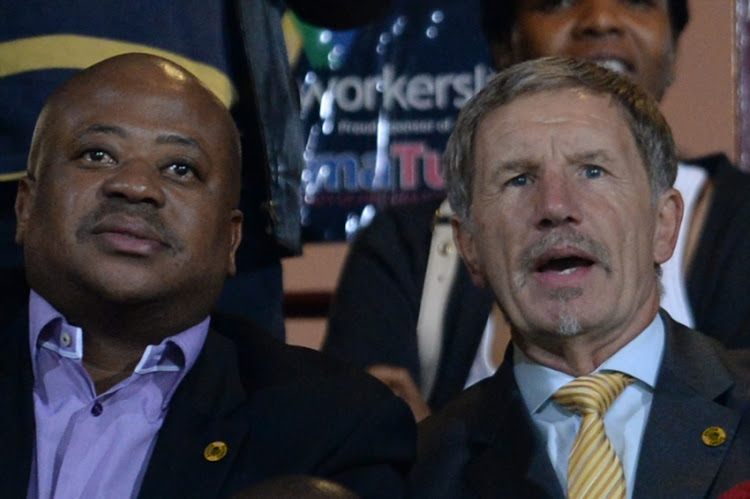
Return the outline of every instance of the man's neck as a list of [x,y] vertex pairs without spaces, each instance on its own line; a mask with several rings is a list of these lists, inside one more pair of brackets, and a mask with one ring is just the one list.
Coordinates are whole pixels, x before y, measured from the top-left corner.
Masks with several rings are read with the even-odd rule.
[[[52,293],[44,294],[32,288],[31,302],[33,317],[41,320],[32,328],[38,332],[52,318],[62,316],[67,324],[80,329],[82,345],[82,363],[96,386],[97,393],[102,393],[133,373],[149,345],[159,345],[167,338],[177,335],[203,322],[210,313],[204,303],[190,303],[183,307],[184,300],[161,301],[153,299],[137,303],[108,302],[100,297],[88,300],[78,299],[68,299],[70,294],[61,296]],[[192,349],[196,336],[192,335],[183,341],[188,343],[180,348]],[[201,328],[201,339],[205,334],[205,330]]]
[[84,345],[83,352],[83,365],[95,385],[97,394],[103,393],[113,386],[131,375],[141,358],[147,346],[141,342],[125,341],[116,336],[91,334],[84,329],[83,340]]
[[658,312],[658,300],[645,305],[632,320],[621,328],[611,331],[585,331],[572,336],[563,336],[555,333],[547,332],[535,335],[538,341],[526,341],[524,335],[513,334],[514,342],[531,360],[548,367],[577,377],[588,374],[594,371],[604,362],[635,338],[651,323]]
[[149,345],[158,345],[166,338],[176,335],[202,321],[207,314],[197,317],[194,311],[174,310],[152,304],[127,306],[101,304],[97,307],[86,308],[91,312],[77,313],[73,310],[59,310],[70,324],[79,327],[83,333],[83,365],[94,383],[98,394],[102,393],[132,374]]

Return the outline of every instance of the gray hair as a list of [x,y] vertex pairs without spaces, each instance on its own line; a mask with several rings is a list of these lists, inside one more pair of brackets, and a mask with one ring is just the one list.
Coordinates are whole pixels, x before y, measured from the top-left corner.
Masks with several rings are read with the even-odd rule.
[[582,89],[597,95],[609,95],[626,121],[634,139],[649,179],[653,201],[674,184],[677,171],[677,154],[670,128],[658,109],[657,102],[625,76],[600,67],[590,62],[560,57],[545,57],[516,64],[494,76],[483,90],[467,103],[460,113],[443,155],[443,166],[449,200],[454,211],[461,220],[470,221],[474,176],[475,137],[480,124],[490,112],[509,103],[517,98],[551,90]]

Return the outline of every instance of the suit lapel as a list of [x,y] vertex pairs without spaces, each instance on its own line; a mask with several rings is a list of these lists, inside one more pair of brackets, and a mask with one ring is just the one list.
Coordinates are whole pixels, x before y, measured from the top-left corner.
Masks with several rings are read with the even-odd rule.
[[[250,426],[251,420],[248,398],[239,376],[234,346],[211,331],[198,360],[176,391],[170,403],[170,408],[158,436],[140,492],[140,497],[212,497],[225,487],[225,481]],[[227,455],[216,461],[209,461],[204,455],[206,448],[214,442],[222,442],[227,448]],[[247,476],[252,476],[252,470],[247,470]]]
[[445,315],[443,328],[444,334],[441,359],[436,381],[430,400],[431,406],[435,409],[441,408],[463,390],[480,342],[493,302],[491,291],[474,287],[465,266],[460,263]]
[[480,388],[487,392],[481,395],[482,405],[476,412],[476,420],[471,423],[470,447],[478,450],[467,464],[465,481],[478,497],[509,497],[564,498],[563,493],[544,447],[540,442],[513,375],[511,348],[501,366],[491,380]]
[[26,497],[30,475],[32,455],[35,439],[35,430],[33,406],[33,380],[28,343],[28,323],[26,319],[28,312],[24,311],[12,325],[5,328],[0,337],[0,395],[0,430],[2,434],[3,450],[0,454],[0,477],[0,497]]
[[[740,414],[715,401],[733,385],[733,380],[716,356],[710,340],[668,319],[666,323],[666,347],[640,452],[634,492],[634,497],[702,497],[706,495],[727,453],[740,420]],[[726,443],[713,447],[703,443],[702,434],[708,427],[719,427],[727,434]]]

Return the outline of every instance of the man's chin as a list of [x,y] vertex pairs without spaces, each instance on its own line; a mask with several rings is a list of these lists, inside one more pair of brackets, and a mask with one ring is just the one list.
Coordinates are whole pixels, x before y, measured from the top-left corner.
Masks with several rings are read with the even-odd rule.
[[97,296],[102,303],[115,304],[128,307],[137,307],[158,302],[161,297],[153,288],[135,285],[130,286],[121,284],[117,286],[93,286],[89,289],[99,295]]
[[568,337],[576,336],[582,333],[583,329],[578,319],[577,315],[571,314],[564,314],[557,318],[556,331],[559,336]]
[[99,297],[99,301],[110,303],[118,303],[130,305],[136,305],[154,301],[164,294],[168,277],[163,274],[157,277],[136,267],[129,269],[114,268],[104,272],[93,272],[80,277],[80,289],[91,295]]
[[553,301],[542,316],[538,317],[537,326],[538,330],[545,331],[551,335],[559,337],[572,337],[583,333],[585,323],[588,322],[586,317],[585,310],[580,308],[581,304],[576,302],[574,298],[581,295],[572,296],[573,289],[559,290],[564,295]]

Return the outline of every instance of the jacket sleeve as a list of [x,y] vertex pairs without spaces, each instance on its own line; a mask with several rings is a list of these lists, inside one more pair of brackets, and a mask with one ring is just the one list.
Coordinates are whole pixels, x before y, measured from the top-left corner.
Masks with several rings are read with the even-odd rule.
[[412,207],[401,207],[380,212],[369,226],[361,231],[353,243],[343,269],[331,309],[327,335],[323,347],[324,351],[362,367],[380,363],[406,367],[418,384],[420,379],[416,332],[422,288],[426,271],[430,243],[432,214],[438,204],[433,203]]
[[416,456],[416,425],[411,412],[402,401],[390,393],[385,393],[383,398],[374,401],[367,413],[329,459],[322,466],[321,475],[326,476],[352,490],[364,498],[381,498],[386,499],[406,497],[407,477]]

